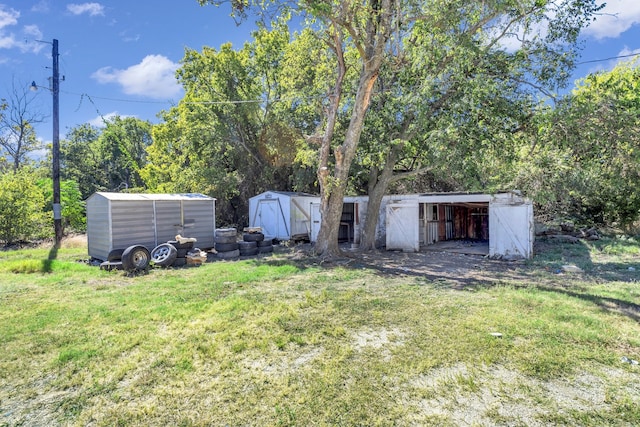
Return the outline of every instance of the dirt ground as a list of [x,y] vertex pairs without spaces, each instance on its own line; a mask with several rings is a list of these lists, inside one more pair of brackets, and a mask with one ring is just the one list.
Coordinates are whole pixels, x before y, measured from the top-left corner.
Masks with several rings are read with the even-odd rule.
[[[575,280],[607,280],[640,281],[640,273],[636,271],[628,271],[626,266],[621,271],[601,260],[586,260],[587,263],[602,262],[603,271],[599,265],[590,270],[581,274],[565,274],[561,272],[542,278],[540,273],[551,272],[549,268],[537,263],[524,260],[498,260],[489,258],[486,254],[489,250],[474,248],[461,254],[457,248],[448,248],[444,245],[441,251],[437,246],[414,253],[381,250],[362,252],[351,248],[349,244],[342,244],[343,257],[328,259],[314,256],[312,244],[306,243],[294,244],[282,243],[275,246],[275,252],[280,257],[304,265],[318,265],[331,268],[339,266],[377,270],[381,275],[412,276],[428,281],[439,281],[445,283],[450,287],[461,289],[467,287],[492,285],[499,281],[522,282],[533,281],[539,284],[553,284],[560,276],[564,282]],[[535,241],[534,252],[537,256],[553,249],[559,243],[542,238]],[[87,247],[86,235],[80,234],[64,238],[63,247]],[[588,258],[589,254],[585,252],[578,256]],[[210,261],[216,260],[215,254],[210,254]]]
[[405,253],[401,251],[391,251],[379,250],[368,252],[353,251],[348,245],[343,246],[343,257],[328,260],[312,256],[312,246],[308,244],[301,244],[290,248],[280,248],[275,252],[286,258],[305,264],[315,264],[327,267],[336,266],[373,269],[383,275],[407,276],[420,278],[424,280],[445,282],[450,286],[457,288],[463,288],[469,286],[490,285],[500,280],[513,279],[522,280],[535,272],[524,260],[513,261],[495,260],[483,255],[471,254],[465,254],[443,251],[422,250],[414,253]]

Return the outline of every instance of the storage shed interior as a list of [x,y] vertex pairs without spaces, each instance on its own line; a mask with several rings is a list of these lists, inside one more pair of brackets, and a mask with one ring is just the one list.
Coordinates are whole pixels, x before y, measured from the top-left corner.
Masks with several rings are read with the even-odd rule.
[[461,239],[483,241],[489,241],[489,203],[442,203],[438,204],[420,203],[419,207],[420,241],[421,246],[429,245],[441,241]]

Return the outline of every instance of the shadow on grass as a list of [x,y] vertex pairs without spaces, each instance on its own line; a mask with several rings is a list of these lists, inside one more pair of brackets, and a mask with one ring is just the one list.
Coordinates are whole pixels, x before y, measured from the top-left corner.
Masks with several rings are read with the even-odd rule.
[[[344,252],[342,257],[328,259],[314,256],[309,249],[296,251],[289,258],[281,259],[263,258],[256,263],[271,265],[293,265],[302,270],[310,268],[332,269],[339,268],[367,270],[381,276],[400,276],[414,278],[416,285],[425,285],[441,289],[472,290],[508,285],[516,288],[537,290],[556,293],[593,304],[605,311],[624,315],[640,323],[640,304],[627,300],[597,294],[590,290],[590,285],[616,281],[621,282],[639,281],[640,277],[640,265],[632,256],[630,261],[610,262],[596,262],[592,259],[593,249],[600,252],[609,242],[587,242],[567,243],[540,239],[536,246],[536,257],[531,261],[515,263],[493,260],[478,256],[462,256],[455,254],[433,254],[425,253],[407,254],[382,251],[372,253]],[[569,273],[561,268],[566,265],[576,265],[583,272]]]
[[47,259],[43,260],[42,272],[45,273],[51,273],[53,270],[53,263],[57,258],[59,248],[55,245],[53,245],[49,252]]
[[582,293],[558,287],[534,286],[535,288],[543,291],[561,294],[572,298],[576,298],[593,304],[599,307],[604,311],[617,313],[628,317],[640,323],[640,304],[615,298],[592,294],[587,292]]

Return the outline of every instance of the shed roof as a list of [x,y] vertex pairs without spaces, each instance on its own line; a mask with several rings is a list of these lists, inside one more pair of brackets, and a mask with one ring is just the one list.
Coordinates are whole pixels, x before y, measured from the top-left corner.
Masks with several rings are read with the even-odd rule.
[[119,201],[134,200],[138,201],[143,200],[155,201],[153,200],[172,200],[176,201],[197,200],[216,200],[216,199],[206,195],[198,193],[187,193],[165,194],[137,193],[126,193],[104,192],[97,192],[88,198],[96,196],[100,196],[110,200],[121,200]]
[[253,197],[257,197],[263,194],[267,193],[271,193],[292,197],[319,197],[319,196],[303,192],[297,192],[277,191],[267,191],[265,192]]

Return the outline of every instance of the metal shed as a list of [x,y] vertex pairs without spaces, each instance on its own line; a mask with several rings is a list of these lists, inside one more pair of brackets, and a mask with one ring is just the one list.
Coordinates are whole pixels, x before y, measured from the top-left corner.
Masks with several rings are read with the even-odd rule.
[[86,200],[88,253],[91,257],[105,261],[113,249],[123,249],[135,244],[143,245],[151,250],[157,245],[174,239],[177,234],[196,238],[198,247],[202,249],[212,248],[214,244],[215,222],[215,198],[196,193],[182,194],[141,194],[96,192]]
[[295,192],[267,191],[249,199],[249,227],[262,227],[262,232],[267,236],[281,240],[304,239],[310,239],[312,217],[311,216],[311,205],[315,203],[320,204],[320,197],[305,193]]

